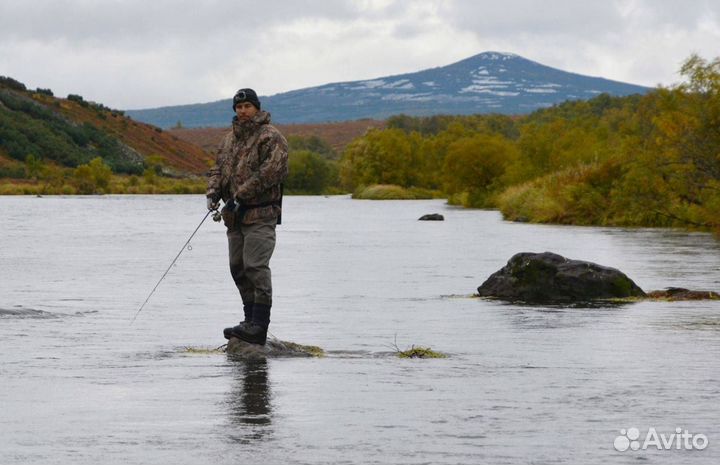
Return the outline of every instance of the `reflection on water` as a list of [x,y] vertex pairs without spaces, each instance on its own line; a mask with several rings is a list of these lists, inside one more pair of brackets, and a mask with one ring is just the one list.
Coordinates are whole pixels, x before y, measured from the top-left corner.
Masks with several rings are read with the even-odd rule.
[[232,388],[228,393],[228,415],[233,427],[229,429],[231,439],[238,442],[245,443],[264,439],[271,432],[272,412],[270,387],[268,381],[268,365],[266,360],[260,359],[243,360],[227,355],[233,369],[233,381]]

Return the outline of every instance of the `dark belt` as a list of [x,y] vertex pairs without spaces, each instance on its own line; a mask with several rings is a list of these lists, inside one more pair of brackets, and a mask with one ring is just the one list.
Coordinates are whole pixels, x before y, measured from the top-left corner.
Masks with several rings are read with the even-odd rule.
[[[228,210],[232,211],[237,214],[240,220],[241,221],[247,211],[260,208],[271,206],[277,206],[282,208],[282,193],[283,189],[281,185],[281,196],[279,200],[272,201],[255,204],[242,204],[236,209],[236,205],[234,199],[229,200],[224,206],[223,210]],[[282,216],[280,213],[277,220],[277,224],[280,225]]]

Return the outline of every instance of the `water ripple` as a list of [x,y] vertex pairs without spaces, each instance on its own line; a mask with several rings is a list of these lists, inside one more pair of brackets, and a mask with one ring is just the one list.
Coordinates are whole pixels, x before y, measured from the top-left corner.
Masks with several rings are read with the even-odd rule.
[[22,318],[45,319],[59,318],[59,317],[68,315],[48,312],[41,310],[19,306],[11,309],[4,308],[0,308],[0,318]]

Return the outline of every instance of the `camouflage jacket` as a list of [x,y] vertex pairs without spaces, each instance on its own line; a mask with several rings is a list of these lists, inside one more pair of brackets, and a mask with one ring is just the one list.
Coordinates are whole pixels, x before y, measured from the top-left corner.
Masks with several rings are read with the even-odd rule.
[[221,199],[226,203],[233,199],[247,209],[243,218],[243,224],[251,224],[260,219],[277,218],[280,214],[281,184],[288,176],[288,145],[286,140],[278,130],[270,124],[270,113],[261,110],[249,121],[241,122],[234,118],[232,131],[225,136],[218,150],[215,166],[209,170],[207,196],[217,201]]

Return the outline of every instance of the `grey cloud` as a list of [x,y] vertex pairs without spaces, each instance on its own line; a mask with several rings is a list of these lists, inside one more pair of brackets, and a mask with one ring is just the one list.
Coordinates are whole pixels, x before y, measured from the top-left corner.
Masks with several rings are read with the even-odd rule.
[[541,3],[534,0],[511,0],[490,4],[486,2],[466,2],[455,0],[445,3],[439,11],[442,16],[458,27],[475,33],[480,37],[508,37],[519,34],[527,36],[539,35],[572,36],[590,36],[618,34],[637,27],[649,28],[670,25],[680,28],[694,28],[699,20],[711,13],[720,10],[718,3],[705,0],[689,0],[681,2],[669,0],[617,0],[613,2],[579,2],[571,0],[551,0]]
[[285,1],[278,0],[252,1],[205,0],[201,1],[152,0],[97,1],[81,0],[10,0],[0,3],[0,39],[29,40],[63,40],[76,43],[101,42],[181,41],[200,40],[232,31],[236,34],[248,36],[280,23],[310,17],[346,20],[356,16],[358,8],[350,1],[324,2],[313,0]]
[[716,16],[720,11],[720,3],[715,1],[701,0],[686,0],[682,1],[662,0],[638,0],[631,2],[624,2],[620,3],[621,7],[625,6],[632,12],[632,16],[638,21],[657,26],[670,25],[681,28],[691,29],[695,27],[699,21],[710,16]]
[[540,3],[534,0],[508,0],[498,3],[453,1],[446,3],[439,13],[451,23],[463,29],[473,32],[481,37],[490,36],[510,37],[520,34],[530,35],[539,34],[591,33],[620,27],[622,23],[622,16],[606,2],[580,2],[569,0],[559,0]]

